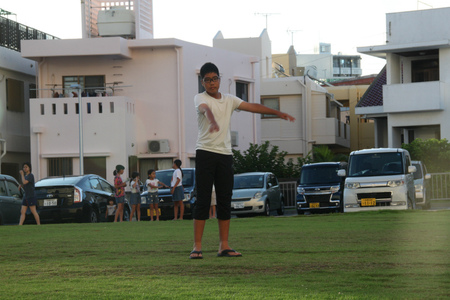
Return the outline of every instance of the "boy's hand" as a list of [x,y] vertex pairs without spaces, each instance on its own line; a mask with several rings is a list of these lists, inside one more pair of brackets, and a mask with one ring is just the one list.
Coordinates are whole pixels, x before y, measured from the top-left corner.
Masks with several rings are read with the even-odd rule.
[[216,131],[218,132],[220,128],[219,128],[218,124],[214,121],[215,122],[211,122],[209,130],[210,133],[212,133]]
[[279,117],[285,120],[287,120],[291,122],[294,122],[295,120],[296,119],[292,116],[286,113],[280,112]]

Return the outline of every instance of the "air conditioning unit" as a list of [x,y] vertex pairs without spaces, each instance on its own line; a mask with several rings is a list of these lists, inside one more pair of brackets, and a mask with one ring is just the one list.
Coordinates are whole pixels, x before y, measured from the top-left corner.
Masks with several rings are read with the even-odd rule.
[[239,146],[238,131],[231,131],[231,146],[233,147],[237,147]]
[[148,142],[148,146],[149,152],[154,153],[165,153],[170,152],[169,140],[165,139],[161,139],[163,140],[149,140]]

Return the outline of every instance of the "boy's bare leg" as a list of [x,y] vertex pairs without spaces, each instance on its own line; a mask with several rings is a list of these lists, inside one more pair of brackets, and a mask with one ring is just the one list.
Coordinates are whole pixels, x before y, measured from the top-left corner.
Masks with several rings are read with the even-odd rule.
[[[226,220],[220,220],[219,218],[218,222],[219,228],[219,235],[220,241],[219,248],[219,252],[220,254],[223,250],[232,249],[229,245],[228,243],[229,231],[230,223],[230,219]],[[237,252],[230,252],[229,255],[241,255],[241,253]]]
[[[200,220],[194,219],[194,246],[193,250],[196,251],[202,251],[202,238],[204,230],[205,224],[206,224],[206,220]],[[190,255],[194,257],[197,256],[201,256],[201,254],[192,254]]]

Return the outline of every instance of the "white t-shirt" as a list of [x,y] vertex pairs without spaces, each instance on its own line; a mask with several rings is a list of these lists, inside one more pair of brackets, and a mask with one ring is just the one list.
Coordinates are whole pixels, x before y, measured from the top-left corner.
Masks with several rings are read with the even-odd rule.
[[[243,101],[239,98],[233,95],[221,93],[221,99],[216,99],[210,96],[205,92],[197,94],[194,99],[195,107],[197,111],[198,129],[198,137],[196,147],[197,150],[203,150],[221,154],[230,155],[232,154],[231,145],[231,140],[230,125],[232,113],[236,110]],[[219,127],[219,131],[210,133],[209,131],[210,123],[205,114],[199,113],[199,107],[203,102],[210,108]]]
[[131,187],[131,192],[134,193],[140,193],[140,187],[139,182],[137,182],[136,187],[133,187],[136,182],[135,181],[131,181],[130,185]]
[[177,186],[182,186],[182,174],[180,169],[175,169],[173,174],[171,183],[171,187],[174,187],[176,183],[178,177],[180,180],[180,181]]
[[158,188],[153,188],[149,186],[149,183],[153,185],[154,186],[158,186],[159,184],[158,185],[159,180],[156,178],[152,180],[148,179],[147,179],[145,184],[146,184],[149,193],[153,193],[158,192]]

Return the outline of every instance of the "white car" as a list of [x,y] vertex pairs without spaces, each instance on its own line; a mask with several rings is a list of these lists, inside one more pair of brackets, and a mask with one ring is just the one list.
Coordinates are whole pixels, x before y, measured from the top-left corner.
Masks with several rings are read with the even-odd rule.
[[411,163],[410,153],[407,150],[399,148],[379,148],[354,151],[350,153],[348,165],[348,172],[345,170],[338,170],[338,176],[346,176],[344,187],[344,212],[365,211],[385,209],[392,209],[396,210],[409,209],[415,209],[415,192],[413,174],[417,169]]
[[431,191],[430,181],[431,179],[431,174],[428,174],[425,164],[421,161],[412,161],[412,164],[416,167],[417,171],[414,174],[415,195],[416,199],[416,204],[420,205],[423,209],[429,209],[431,205],[430,195]]

